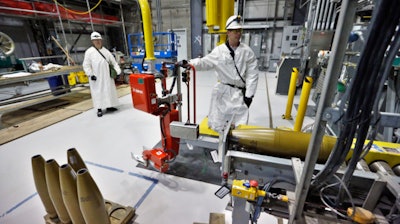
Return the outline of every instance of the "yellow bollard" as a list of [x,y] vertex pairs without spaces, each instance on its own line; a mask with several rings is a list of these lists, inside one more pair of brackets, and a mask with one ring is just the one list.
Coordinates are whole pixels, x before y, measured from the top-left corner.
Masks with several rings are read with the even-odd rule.
[[298,70],[295,66],[292,70],[290,82],[288,96],[288,100],[287,102],[285,114],[283,115],[282,116],[283,119],[291,120],[292,119],[291,112],[294,98],[296,90],[296,85],[299,71]]
[[300,101],[299,103],[298,110],[294,126],[294,131],[301,131],[302,126],[306,110],[308,105],[308,101],[313,81],[313,78],[309,76],[307,76],[304,81],[300,97]]

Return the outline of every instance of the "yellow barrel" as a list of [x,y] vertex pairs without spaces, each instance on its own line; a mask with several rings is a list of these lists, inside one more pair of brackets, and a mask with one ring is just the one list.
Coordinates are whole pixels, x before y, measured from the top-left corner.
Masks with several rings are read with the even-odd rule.
[[89,82],[88,77],[85,73],[84,71],[80,71],[76,73],[78,78],[78,82],[81,84],[84,84]]
[[70,74],[68,76],[68,82],[70,86],[72,86],[76,85],[76,72],[70,72]]

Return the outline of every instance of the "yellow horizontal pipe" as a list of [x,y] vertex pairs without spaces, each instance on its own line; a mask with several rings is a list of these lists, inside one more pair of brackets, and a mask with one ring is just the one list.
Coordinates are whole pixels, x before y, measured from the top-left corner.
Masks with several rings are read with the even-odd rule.
[[146,57],[145,60],[155,60],[154,51],[153,35],[152,28],[152,22],[150,8],[147,0],[139,0],[139,4],[141,9],[143,24],[143,29],[145,44]]

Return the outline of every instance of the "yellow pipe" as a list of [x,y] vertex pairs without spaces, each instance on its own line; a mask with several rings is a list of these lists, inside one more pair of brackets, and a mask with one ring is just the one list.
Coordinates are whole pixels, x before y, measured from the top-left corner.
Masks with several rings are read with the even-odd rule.
[[217,5],[218,1],[214,0],[206,0],[206,24],[209,29],[209,33],[213,33],[214,31],[214,26],[218,25],[217,24],[217,12],[218,8]]
[[141,9],[143,24],[143,29],[145,44],[146,57],[145,60],[155,60],[154,53],[153,33],[152,32],[152,22],[150,8],[147,0],[139,0],[140,7]]
[[[209,20],[210,9],[209,5],[211,0],[206,0],[206,6],[205,4],[206,8],[206,25],[209,29],[210,27],[210,18]],[[209,31],[210,33],[210,28]]]
[[226,30],[225,28],[227,19],[231,16],[234,15],[234,0],[221,0],[220,6],[221,12],[219,20],[220,31],[222,32],[226,32]]
[[219,30],[221,34],[219,36],[219,40],[218,45],[223,44],[226,42],[227,35],[226,34],[227,30],[225,28],[227,19],[234,14],[234,0],[221,0],[219,4],[219,9],[221,9],[220,17],[218,18],[219,20],[219,25],[220,29]]
[[293,67],[292,70],[290,82],[288,96],[288,100],[287,102],[285,114],[282,117],[283,119],[292,120],[291,112],[293,104],[293,102],[296,90],[296,86],[298,75],[298,69],[295,67]]
[[[264,128],[251,128],[249,129],[235,129],[231,131],[231,136],[230,140],[250,149],[255,151],[255,153],[272,156],[288,158],[296,157],[304,159],[306,154],[311,135],[310,133],[297,132],[289,130],[272,129]],[[318,159],[319,162],[324,162],[328,157],[336,142],[336,138],[329,136],[324,136],[321,147]]]
[[227,35],[225,34],[219,34],[219,42],[217,44],[218,46],[222,44],[226,44],[225,43],[227,39]]
[[313,81],[313,78],[309,76],[307,76],[304,81],[300,98],[299,107],[298,105],[298,110],[294,126],[294,131],[301,131],[302,126],[303,122],[307,107],[309,96]]

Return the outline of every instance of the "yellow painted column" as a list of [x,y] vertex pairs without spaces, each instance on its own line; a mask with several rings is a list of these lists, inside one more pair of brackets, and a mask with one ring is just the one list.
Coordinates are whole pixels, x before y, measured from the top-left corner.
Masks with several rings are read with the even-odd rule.
[[218,24],[217,19],[217,12],[218,8],[217,5],[218,1],[212,0],[206,0],[206,26],[208,27],[209,31],[207,32],[212,33],[214,32],[214,26],[216,26]]
[[304,81],[303,84],[301,93],[300,98],[299,107],[298,105],[298,110],[294,126],[294,131],[301,131],[302,126],[304,118],[308,104],[308,101],[313,81],[313,78],[309,76],[307,76]]
[[234,14],[234,0],[220,0],[222,1],[218,1],[218,7],[220,10],[220,15],[218,19],[219,23],[218,23],[220,28],[219,29],[219,41],[217,44],[217,45],[224,44],[226,41],[227,36],[226,34],[227,30],[225,28],[227,19]]
[[283,119],[292,120],[291,112],[293,104],[293,102],[296,90],[296,86],[298,75],[298,69],[294,67],[292,70],[290,82],[288,94],[288,100],[287,102],[285,114],[283,115],[282,116]]

